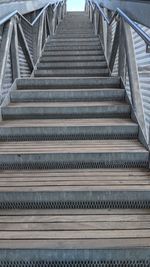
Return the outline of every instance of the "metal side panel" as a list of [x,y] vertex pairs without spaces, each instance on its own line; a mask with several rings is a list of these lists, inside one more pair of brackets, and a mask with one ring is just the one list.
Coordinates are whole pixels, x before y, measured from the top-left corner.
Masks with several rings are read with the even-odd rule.
[[10,51],[9,53],[7,62],[5,75],[3,84],[2,93],[2,99],[4,99],[8,92],[12,84],[12,73],[11,62]]
[[21,77],[29,77],[31,73],[30,74],[30,70],[25,57],[21,47],[19,44],[18,49],[19,57],[20,69],[20,73]]
[[[133,37],[135,50],[136,60],[139,72],[139,78],[141,91],[142,95],[144,110],[146,123],[148,131],[149,131],[150,123],[150,54],[146,53],[146,47],[144,42],[133,29],[132,34],[133,32]],[[128,73],[126,76],[126,88],[129,95],[130,97],[130,89],[128,77]],[[150,35],[150,29],[140,25],[145,32],[147,32],[148,35]]]
[[21,23],[25,37],[28,44],[28,45],[30,52],[30,53],[33,59],[33,41],[32,37],[33,39],[32,35],[32,31],[33,31],[31,26],[28,24],[27,24],[23,19]]

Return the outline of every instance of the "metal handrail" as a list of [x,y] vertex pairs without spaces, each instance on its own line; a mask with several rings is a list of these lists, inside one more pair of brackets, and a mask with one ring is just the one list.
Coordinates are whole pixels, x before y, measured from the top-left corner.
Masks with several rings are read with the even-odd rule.
[[50,6],[55,4],[54,11],[56,10],[59,4],[64,2],[64,0],[60,0],[55,3],[52,3],[50,2],[44,6],[40,12],[37,16],[33,21],[31,24],[18,10],[16,10],[12,12],[8,15],[4,17],[4,18],[0,20],[0,25],[4,24],[6,22],[17,15],[19,15],[19,17],[21,17],[25,22],[31,26],[35,26],[34,25],[41,16],[46,9]]
[[150,36],[142,30],[142,29],[137,23],[132,20],[119,8],[117,8],[117,9],[111,18],[109,19],[104,12],[101,7],[98,3],[91,0],[88,0],[88,1],[94,11],[93,3],[94,3],[96,7],[99,11],[108,25],[112,25],[111,24],[117,15],[119,15],[131,26],[144,41],[146,44],[148,49],[149,46],[150,48]]

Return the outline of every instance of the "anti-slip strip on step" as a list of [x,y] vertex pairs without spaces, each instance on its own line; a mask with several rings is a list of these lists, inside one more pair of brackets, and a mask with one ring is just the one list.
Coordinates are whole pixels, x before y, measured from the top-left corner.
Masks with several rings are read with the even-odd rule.
[[15,202],[0,202],[0,208],[1,210],[12,209],[58,209],[149,209],[150,207],[150,201],[143,200],[133,201],[109,201],[105,200],[107,201],[64,201],[66,202],[61,201],[55,202],[57,201],[52,202],[40,201],[30,202],[26,201],[26,202],[21,201]]
[[35,169],[73,169],[100,168],[147,168],[149,167],[149,163],[146,161],[141,161],[143,160],[139,161],[135,161],[137,162],[131,161],[114,161],[106,162],[108,161],[102,162],[43,162],[19,163],[0,163],[0,170],[12,170]]
[[131,139],[135,139],[137,138],[137,134],[136,133],[132,134],[128,134],[129,133],[125,134],[91,134],[85,134],[65,135],[61,134],[53,135],[16,135],[16,137],[14,133],[14,135],[4,136],[0,136],[0,141],[5,141],[3,142],[10,141],[45,141],[52,140],[50,141],[63,140],[115,140],[120,139],[118,140]]
[[149,267],[150,265],[150,260],[146,260],[142,259],[143,260],[113,260],[89,261],[44,261],[20,261],[0,261],[0,266],[3,267]]

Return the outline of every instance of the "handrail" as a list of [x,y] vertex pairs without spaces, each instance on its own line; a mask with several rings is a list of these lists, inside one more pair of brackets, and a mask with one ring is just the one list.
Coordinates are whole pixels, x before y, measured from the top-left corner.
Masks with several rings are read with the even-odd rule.
[[[119,8],[117,8],[117,9],[111,18],[109,19],[104,12],[101,7],[97,2],[94,2],[95,5],[100,12],[104,19],[107,23],[108,25],[112,25],[111,24],[117,15],[119,15],[131,26],[144,41],[146,43],[147,47],[147,50],[150,46],[150,36],[142,30],[142,29],[137,23],[132,20]],[[92,0],[88,0],[89,4],[91,5],[92,9],[94,9],[93,6],[93,2]]]
[[17,10],[16,10],[12,12],[8,15],[4,17],[4,18],[0,20],[0,25],[4,24],[6,22],[12,18],[13,17],[17,15],[18,15],[27,23],[29,24],[27,25],[33,26],[34,26],[34,25],[41,16],[46,9],[50,6],[55,4],[54,10],[55,12],[55,8],[56,10],[59,4],[64,2],[64,0],[59,0],[59,1],[52,3],[50,2],[44,6],[36,18],[34,19],[32,23],[31,23]]

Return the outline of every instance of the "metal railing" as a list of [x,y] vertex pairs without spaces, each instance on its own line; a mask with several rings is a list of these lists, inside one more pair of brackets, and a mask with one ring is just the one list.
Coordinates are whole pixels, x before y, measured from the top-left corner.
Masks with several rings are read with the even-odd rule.
[[[142,39],[146,45],[146,52],[150,52],[150,38],[147,33],[143,31],[143,30],[138,24],[133,21],[119,8],[113,13],[104,7],[100,6],[95,0],[88,0],[86,4],[86,9],[89,14],[90,20],[94,23],[95,34],[99,34],[103,46],[105,55],[108,62],[109,69],[112,73],[117,60],[118,67],[118,71],[117,75],[121,77],[125,85],[127,78],[129,81],[129,90],[128,95],[129,95],[133,110],[132,116],[136,117],[139,123],[142,134],[147,145],[149,141],[148,134],[143,105],[143,101],[140,86],[139,77],[136,59],[135,52],[134,43],[132,33],[133,29]],[[112,34],[112,24],[115,23],[115,30]]]
[[63,17],[66,11],[66,4],[65,0],[59,0],[53,3],[52,1],[44,6],[41,10],[38,10],[25,15],[24,16],[17,11],[18,10],[14,11],[2,19],[0,21],[0,35],[1,39],[0,54],[0,99],[2,103],[2,101],[8,92],[15,79],[17,78],[30,76],[38,59],[40,55],[46,40],[48,36],[54,34],[57,26]]

